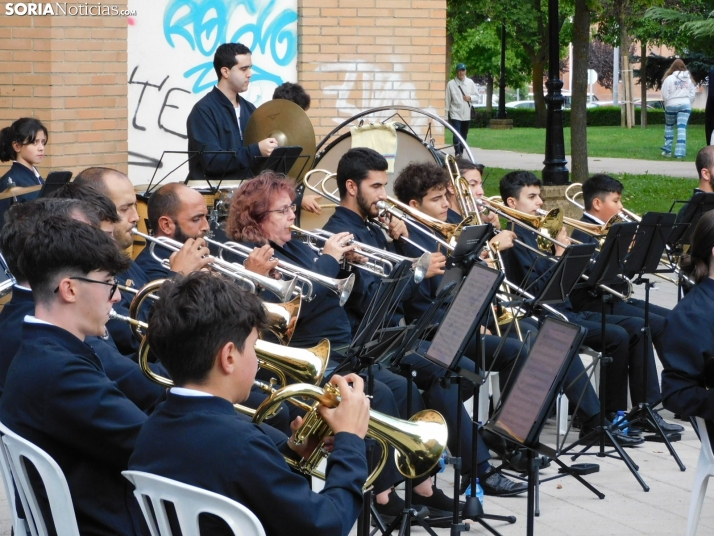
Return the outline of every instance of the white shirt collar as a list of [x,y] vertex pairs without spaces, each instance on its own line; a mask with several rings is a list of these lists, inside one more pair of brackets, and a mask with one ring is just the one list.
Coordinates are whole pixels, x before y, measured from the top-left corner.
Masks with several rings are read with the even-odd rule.
[[16,282],[14,286],[19,289],[22,290],[26,291],[31,292],[31,288],[23,286],[18,284]]
[[181,396],[192,397],[212,397],[213,395],[205,392],[187,388],[181,387],[173,387],[169,389],[171,393]]
[[24,322],[28,323],[37,324],[54,325],[46,321],[39,319],[32,315],[26,315],[24,318]]

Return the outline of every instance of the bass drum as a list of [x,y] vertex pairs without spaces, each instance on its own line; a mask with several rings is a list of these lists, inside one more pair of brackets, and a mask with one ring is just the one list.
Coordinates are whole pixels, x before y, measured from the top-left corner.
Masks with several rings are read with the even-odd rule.
[[[397,149],[393,173],[388,173],[388,180],[387,191],[389,196],[393,196],[393,182],[402,170],[409,164],[413,162],[423,163],[430,162],[443,165],[442,153],[424,142],[404,125],[396,124],[397,140]],[[352,148],[351,132],[346,132],[334,140],[323,150],[316,155],[314,169],[323,169],[334,173],[342,156]],[[334,206],[331,201],[323,198],[319,200],[322,207],[322,213],[318,215],[305,211],[301,211],[300,228],[309,229],[322,228],[334,211]],[[337,186],[334,179],[327,185],[333,189],[337,197]],[[315,195],[312,191],[306,188],[304,195]],[[316,173],[318,179],[323,177]]]

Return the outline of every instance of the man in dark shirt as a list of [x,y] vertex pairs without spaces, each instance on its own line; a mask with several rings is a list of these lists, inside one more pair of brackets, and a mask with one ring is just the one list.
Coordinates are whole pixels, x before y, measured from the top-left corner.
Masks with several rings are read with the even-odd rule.
[[[254,157],[269,156],[278,145],[276,138],[268,138],[246,146],[244,142],[244,134],[250,117],[256,107],[238,94],[247,91],[252,74],[252,53],[246,46],[239,43],[227,43],[219,46],[216,50],[213,63],[219,81],[211,91],[195,104],[187,119],[188,152],[198,151],[202,153],[189,155],[189,180],[203,180],[207,178],[228,179],[244,179],[250,176],[250,166]],[[219,150],[223,154],[208,154]]]
[[[196,273],[163,286],[149,325],[149,343],[170,372],[177,387],[172,388],[167,399],[148,420],[141,432],[129,468],[159,475],[224,495],[245,505],[257,516],[269,536],[288,534],[337,535],[347,536],[356,520],[362,505],[362,487],[368,474],[364,442],[369,420],[369,401],[364,392],[362,379],[358,375],[333,376],[331,384],[339,388],[341,399],[337,408],[320,407],[319,412],[334,434],[329,445],[333,453],[328,457],[325,488],[319,493],[313,493],[305,479],[291,470],[284,457],[296,461],[316,447],[315,440],[298,446],[294,435],[284,445],[276,446],[258,425],[247,422],[236,414],[232,404],[243,401],[248,396],[258,368],[254,346],[259,330],[268,322],[259,299],[243,291],[232,282],[203,273]],[[202,534],[233,534],[215,519],[202,519]],[[296,431],[303,420],[299,418],[292,425]],[[197,311],[188,316],[183,311]]]
[[[86,224],[58,215],[39,221],[34,231],[25,241],[19,264],[31,287],[35,303],[34,316],[25,317],[21,345],[10,366],[0,404],[0,421],[9,428],[45,451],[58,463],[67,479],[80,531],[84,534],[143,534],[146,529],[142,516],[127,484],[120,473],[126,468],[137,435],[146,418],[145,414],[118,389],[116,384],[108,378],[99,359],[85,339],[104,335],[110,309],[119,300],[114,275],[127,268],[128,261],[104,232]],[[44,499],[45,520],[52,519]],[[34,489],[40,490],[38,479],[33,478]]]

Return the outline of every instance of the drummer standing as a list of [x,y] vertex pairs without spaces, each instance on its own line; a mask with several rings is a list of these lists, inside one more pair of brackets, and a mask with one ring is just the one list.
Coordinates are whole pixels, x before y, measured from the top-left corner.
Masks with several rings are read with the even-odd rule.
[[[218,83],[211,91],[195,104],[187,120],[188,150],[200,152],[189,156],[189,180],[202,180],[206,178],[242,179],[250,176],[249,168],[254,157],[269,156],[278,145],[277,139],[269,138],[244,146],[244,134],[250,117],[255,110],[255,106],[239,95],[248,89],[252,72],[252,56],[249,48],[239,43],[227,43],[219,46],[215,52],[213,64],[218,78]],[[209,154],[216,151],[224,151],[220,154]]]
[[[467,140],[471,117],[471,103],[477,94],[476,86],[472,80],[466,77],[466,65],[463,63],[458,63],[456,67],[456,77],[448,82],[446,90],[446,110],[449,121],[456,131],[459,132],[463,139]],[[457,158],[463,155],[464,148],[460,142],[454,139],[454,151]]]

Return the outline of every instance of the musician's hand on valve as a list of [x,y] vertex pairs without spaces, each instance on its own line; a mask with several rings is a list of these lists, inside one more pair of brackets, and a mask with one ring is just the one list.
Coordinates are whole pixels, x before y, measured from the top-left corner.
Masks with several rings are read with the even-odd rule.
[[317,195],[304,195],[302,199],[301,206],[302,209],[308,212],[316,214],[321,214],[321,210],[322,210],[318,201],[321,197]]
[[[564,225],[560,230],[556,238],[557,241],[568,246],[571,244],[570,239],[567,234],[567,230]],[[555,245],[555,256],[561,256],[564,252],[566,249],[558,245]]]
[[436,275],[440,275],[444,274],[446,262],[446,258],[441,252],[435,252],[430,254],[430,264],[425,277],[428,278],[432,277]]
[[201,270],[209,264],[213,259],[205,242],[202,238],[193,239],[189,238],[184,244],[180,250],[173,253],[169,259],[171,271],[185,275]]
[[335,408],[330,408],[320,405],[318,411],[330,428],[335,434],[342,432],[352,433],[362,438],[366,436],[368,428],[370,406],[369,399],[364,392],[364,383],[362,378],[355,374],[349,374],[345,376],[333,375],[330,382],[340,390],[340,404]]
[[[288,447],[303,458],[308,458],[321,442],[319,437],[313,436],[309,436],[303,443],[299,444],[295,443],[296,437],[296,433],[303,424],[303,418],[298,415],[290,424],[292,434],[287,443]],[[328,452],[332,452],[334,445],[334,436],[326,436],[322,442],[323,448]]]
[[346,253],[344,257],[348,262],[358,264],[366,264],[369,260],[368,258],[355,252],[356,251],[352,251]]
[[244,263],[245,268],[250,271],[265,276],[271,275],[271,273],[277,266],[279,262],[278,259],[273,259],[274,250],[268,243],[259,248],[255,248],[248,256]]
[[271,155],[274,149],[278,147],[278,141],[274,138],[267,138],[257,143],[258,144],[261,155],[266,157]]
[[332,236],[325,242],[322,253],[324,255],[329,255],[339,262],[346,253],[354,250],[356,246],[351,244],[347,245],[353,238],[353,235],[348,232],[344,232],[340,233],[337,233]]

